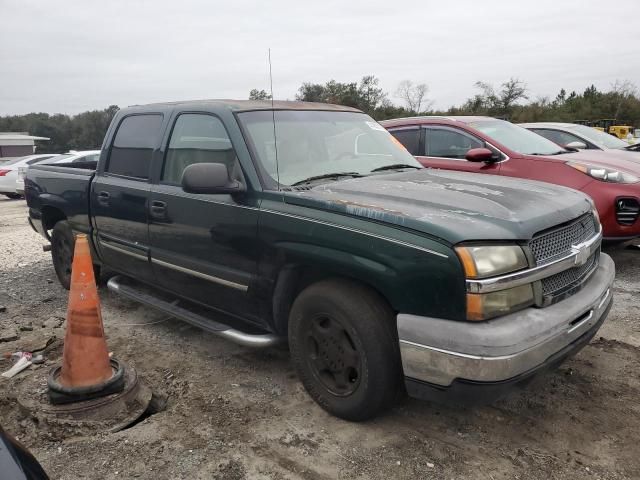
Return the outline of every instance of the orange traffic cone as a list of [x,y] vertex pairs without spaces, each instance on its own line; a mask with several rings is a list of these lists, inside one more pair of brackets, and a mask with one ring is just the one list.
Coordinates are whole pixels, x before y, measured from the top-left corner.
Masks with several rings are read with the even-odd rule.
[[93,267],[89,245],[86,235],[77,235],[75,246],[67,314],[67,321],[63,352],[63,362],[58,381],[63,387],[83,387],[99,385],[112,378],[114,374],[110,360],[106,343],[101,315],[99,299],[95,282]]

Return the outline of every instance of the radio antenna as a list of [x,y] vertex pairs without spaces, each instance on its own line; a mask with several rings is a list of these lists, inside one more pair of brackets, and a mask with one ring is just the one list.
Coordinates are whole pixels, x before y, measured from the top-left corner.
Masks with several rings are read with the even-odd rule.
[[280,179],[279,172],[278,152],[277,141],[276,126],[275,117],[274,100],[273,85],[272,68],[271,55],[271,50],[269,47],[268,52],[269,73],[270,83],[270,95],[271,99],[273,131],[275,156],[276,168],[277,179],[278,185],[278,191],[282,190],[281,189]]

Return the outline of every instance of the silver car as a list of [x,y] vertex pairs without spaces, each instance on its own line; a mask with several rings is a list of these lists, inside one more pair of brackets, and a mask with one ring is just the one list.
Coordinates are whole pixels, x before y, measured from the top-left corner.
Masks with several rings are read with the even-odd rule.
[[518,124],[552,141],[560,146],[584,150],[625,151],[638,151],[637,146],[633,145],[612,135],[603,132],[594,128],[579,124],[555,122],[535,122]]

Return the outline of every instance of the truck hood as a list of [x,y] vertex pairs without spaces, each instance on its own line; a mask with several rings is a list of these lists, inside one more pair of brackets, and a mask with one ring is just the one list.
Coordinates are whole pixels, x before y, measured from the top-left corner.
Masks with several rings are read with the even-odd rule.
[[318,209],[333,211],[346,215],[368,219],[412,230],[441,239],[450,244],[473,240],[529,240],[537,232],[571,220],[591,210],[591,203],[585,195],[570,189],[540,182],[486,175],[431,169],[415,171],[378,175],[323,184],[304,191],[285,193],[285,202]]

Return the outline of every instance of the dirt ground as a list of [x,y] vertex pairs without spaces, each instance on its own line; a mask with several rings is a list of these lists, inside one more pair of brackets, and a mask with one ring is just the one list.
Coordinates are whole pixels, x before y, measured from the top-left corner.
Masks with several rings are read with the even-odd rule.
[[[17,408],[14,390],[31,375],[47,370],[59,360],[61,349],[53,349],[44,365],[30,368],[11,380],[0,379],[0,423],[31,450],[54,479],[92,478],[189,479],[464,479],[640,479],[640,326],[639,321],[640,251],[616,250],[610,252],[616,262],[615,304],[607,321],[592,343],[565,364],[489,407],[463,407],[406,399],[384,417],[358,425],[329,416],[310,399],[297,379],[284,349],[256,351],[236,345],[101,290],[103,314],[109,345],[116,357],[133,365],[150,388],[168,395],[168,408],[119,433],[77,437],[45,433]],[[67,293],[58,285],[48,253],[42,251],[43,240],[28,227],[24,201],[0,200],[0,307],[0,337],[10,341],[0,341],[0,352],[13,351],[63,336]],[[1,371],[11,364],[0,360]]]

